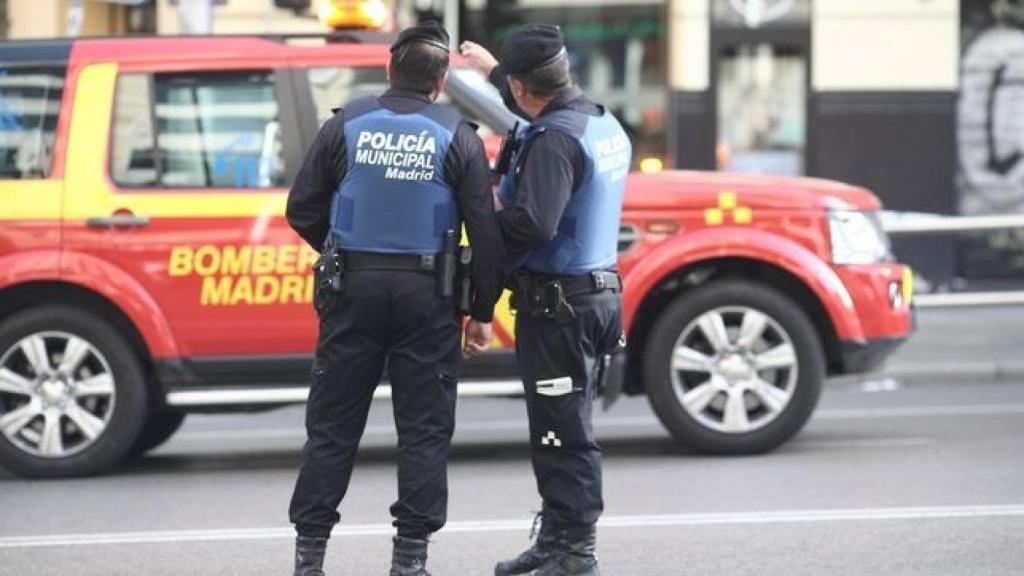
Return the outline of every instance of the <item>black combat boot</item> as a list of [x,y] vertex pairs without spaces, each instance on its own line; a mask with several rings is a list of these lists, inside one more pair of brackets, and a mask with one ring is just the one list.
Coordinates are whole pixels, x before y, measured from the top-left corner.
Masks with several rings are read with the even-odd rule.
[[393,550],[392,565],[390,571],[390,576],[430,576],[425,567],[427,559],[427,552],[428,540],[394,536],[393,541]]
[[541,566],[552,556],[555,546],[554,530],[550,524],[543,522],[542,514],[538,514],[535,518],[530,538],[537,537],[531,547],[512,559],[499,562],[495,567],[495,576],[509,576],[529,573]]
[[594,526],[560,528],[555,535],[555,550],[551,557],[535,572],[535,576],[599,576],[598,561],[596,554],[596,532]]
[[318,537],[310,537],[298,536],[296,540],[295,567],[294,576],[324,576],[323,565],[326,549],[327,538]]

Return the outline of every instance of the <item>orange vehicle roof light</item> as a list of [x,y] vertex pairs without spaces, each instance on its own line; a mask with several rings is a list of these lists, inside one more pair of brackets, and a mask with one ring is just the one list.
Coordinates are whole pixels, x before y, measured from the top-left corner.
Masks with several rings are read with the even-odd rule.
[[387,25],[391,16],[391,10],[384,0],[321,0],[318,13],[320,22],[333,30],[356,29],[382,29]]

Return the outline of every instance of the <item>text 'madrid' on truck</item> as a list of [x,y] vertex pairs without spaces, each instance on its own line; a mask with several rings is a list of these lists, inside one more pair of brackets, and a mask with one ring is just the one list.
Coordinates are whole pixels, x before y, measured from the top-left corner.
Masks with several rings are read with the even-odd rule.
[[[384,90],[387,43],[272,37],[108,39],[6,43],[0,51],[0,464],[20,475],[39,477],[94,474],[161,444],[175,432],[188,412],[255,410],[304,400],[316,333],[310,267],[317,255],[290,230],[283,216],[288,186],[320,125],[340,103]],[[619,242],[628,347],[626,394],[646,394],[659,419],[676,440],[706,453],[762,453],[789,439],[807,423],[826,376],[867,371],[911,333],[911,272],[893,260],[878,218],[879,201],[867,190],[821,180],[669,171],[630,176]],[[464,366],[462,393],[506,395],[516,392],[512,336],[514,319],[504,296],[496,317],[496,351]],[[475,121],[491,152],[514,119],[482,78],[456,65],[444,97]]]

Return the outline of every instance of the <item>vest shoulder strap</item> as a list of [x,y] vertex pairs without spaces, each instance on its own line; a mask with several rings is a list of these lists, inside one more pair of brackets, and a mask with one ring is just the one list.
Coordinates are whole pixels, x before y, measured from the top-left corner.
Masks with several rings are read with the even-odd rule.
[[464,120],[462,115],[455,107],[444,104],[432,103],[427,106],[418,112],[436,122],[450,132],[454,133],[460,123]]
[[343,108],[345,120],[352,120],[360,116],[364,115],[380,108],[379,97],[370,95],[358,98],[347,103]]
[[[426,117],[440,125],[451,133],[455,132],[459,124],[464,120],[460,112],[452,106],[435,103],[431,103],[413,113]],[[361,116],[383,108],[378,96],[365,96],[349,102],[343,108],[346,121],[355,119]]]
[[561,132],[573,138],[579,138],[583,135],[591,116],[582,112],[570,109],[560,109],[544,115],[534,121],[531,126],[548,130],[554,129]]

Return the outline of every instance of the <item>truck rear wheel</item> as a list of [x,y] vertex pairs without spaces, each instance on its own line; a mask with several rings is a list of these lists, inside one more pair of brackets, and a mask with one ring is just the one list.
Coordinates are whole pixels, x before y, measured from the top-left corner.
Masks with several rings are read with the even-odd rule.
[[798,304],[769,286],[745,280],[720,280],[705,285],[684,294],[666,309],[651,331],[644,357],[645,382],[651,407],[676,440],[699,451],[712,454],[751,454],[769,451],[791,438],[807,423],[817,403],[825,375],[825,361],[818,333]]
[[146,418],[147,404],[144,376],[137,357],[122,335],[99,317],[75,308],[60,306],[48,306],[29,310],[13,316],[0,326],[0,464],[19,475],[30,477],[55,477],[85,475],[106,470],[122,459],[136,442]]

